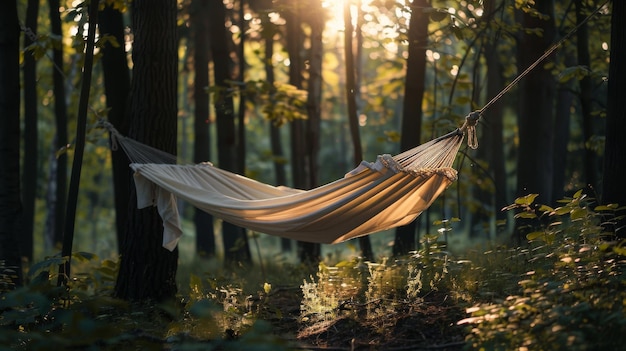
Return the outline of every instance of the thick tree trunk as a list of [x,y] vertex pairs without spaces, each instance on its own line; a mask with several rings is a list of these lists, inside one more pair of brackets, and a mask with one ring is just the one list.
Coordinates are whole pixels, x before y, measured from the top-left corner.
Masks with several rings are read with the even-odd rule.
[[[539,194],[536,202],[546,204],[552,200],[553,172],[554,109],[555,93],[555,80],[549,72],[539,66],[520,81],[519,91],[520,91],[518,114],[519,142],[517,158],[517,197],[533,193]],[[555,37],[555,32],[553,0],[538,0],[535,7],[541,13],[549,17],[544,19],[524,13],[519,14],[522,26],[526,28],[537,28],[542,30],[541,36],[523,31],[520,38],[518,48],[518,72],[523,71],[528,67],[548,49]],[[523,240],[528,223],[519,219],[516,223],[517,240]],[[546,59],[546,63],[552,59]]]
[[[626,139],[623,134],[626,129],[626,111],[623,107],[623,93],[626,89],[626,40],[626,25],[623,21],[626,17],[626,2],[615,0],[612,4],[610,56],[609,77],[607,99],[606,138],[603,175],[602,204],[618,203],[623,209],[626,204],[626,183],[623,179],[626,172]],[[626,211],[623,210],[615,215],[621,215],[614,228],[618,229],[617,234],[620,238],[626,238]]]
[[[120,46],[106,45],[102,50],[102,65],[107,107],[109,109],[107,114],[109,122],[113,124],[122,135],[128,135],[129,122],[126,116],[126,108],[130,85],[130,77],[125,49],[123,14],[108,4],[100,13],[100,33],[113,36]],[[130,176],[129,161],[123,151],[112,152],[112,165],[117,237],[118,246],[121,241],[125,230],[128,213],[128,205],[130,198]]]
[[[289,83],[300,89],[303,88],[302,64],[303,64],[301,53],[304,36],[301,23],[304,18],[300,2],[296,0],[285,0],[284,5],[286,10],[283,14],[286,21],[286,45],[288,54],[290,59],[289,74]],[[310,140],[307,129],[308,123],[302,120],[293,120],[290,125],[291,141],[290,145],[291,153],[291,166],[293,186],[300,189],[310,189],[312,185],[311,180],[310,158],[309,147],[307,144]],[[321,254],[321,248],[319,244],[308,243],[304,242],[297,242],[298,256],[302,262],[311,263],[317,262]]]
[[[413,0],[408,36],[409,42],[403,109],[401,132],[401,151],[405,151],[420,144],[422,117],[422,103],[425,87],[426,49],[428,42],[428,14],[426,10],[431,6],[428,0]],[[416,232],[417,224],[414,222],[396,229],[395,239],[392,252],[394,256],[403,255],[416,248]]]
[[18,241],[21,231],[18,227],[21,211],[20,188],[20,123],[19,119],[20,103],[19,56],[20,27],[19,27],[16,1],[10,1],[4,6],[0,16],[0,163],[3,167],[0,167],[0,277],[9,278],[11,286],[0,285],[0,291],[13,288],[22,285],[22,275],[21,256]]
[[39,0],[29,0],[26,13],[24,44],[25,49],[23,70],[24,90],[24,134],[23,183],[23,198],[24,210],[21,223],[22,235],[20,235],[20,252],[26,258],[28,262],[32,262],[33,256],[33,238],[35,214],[35,205],[38,169],[38,110],[39,102],[37,94],[36,60],[31,53],[26,51],[27,47],[33,43],[37,30],[37,22],[39,11]]
[[[133,0],[132,5],[133,29],[134,35],[133,58],[134,63],[130,94],[129,114],[130,118],[129,137],[172,154],[176,154],[177,106],[177,69],[178,61],[177,52],[176,23],[177,5],[176,0]],[[132,186],[127,229],[121,245],[121,263],[114,296],[129,300],[163,300],[173,298],[177,290],[175,281],[178,255],[178,248],[171,252],[162,247],[163,228],[161,219],[155,207],[140,209],[136,209],[136,194]]]
[[[206,89],[209,85],[209,25],[208,0],[194,0],[191,5],[190,19],[193,38],[194,54],[194,69],[195,73],[194,88],[194,131],[195,135],[193,148],[194,152],[194,162],[204,162],[210,160],[211,154],[209,128],[210,124],[209,95]],[[201,210],[196,208],[194,215],[194,221],[196,229],[196,254],[200,256],[213,257],[216,253],[215,236],[213,222],[213,216]]]
[[[55,152],[63,148],[68,144],[67,125],[67,109],[65,87],[65,80],[63,72],[63,53],[62,44],[53,49],[53,83],[54,105],[56,128],[56,148]],[[62,241],[65,210],[67,199],[67,153],[63,152],[55,158],[57,164],[54,178],[56,182],[55,187],[53,213],[49,213],[48,215],[54,216],[53,224],[54,224],[51,241],[54,247],[60,247]],[[63,36],[59,8],[59,0],[49,0],[49,8],[51,29],[51,33],[61,38]]]
[[[211,0],[209,4],[210,24],[210,44],[214,65],[215,84],[223,89],[214,103],[216,115],[218,163],[220,168],[233,172],[237,172],[237,144],[233,98],[228,92],[229,86],[227,81],[231,79],[230,72],[230,53],[228,49],[225,24],[226,17],[224,3],[220,0]],[[239,263],[251,264],[251,256],[246,233],[244,229],[227,222],[223,222],[222,229],[224,248],[224,260],[227,265]]]

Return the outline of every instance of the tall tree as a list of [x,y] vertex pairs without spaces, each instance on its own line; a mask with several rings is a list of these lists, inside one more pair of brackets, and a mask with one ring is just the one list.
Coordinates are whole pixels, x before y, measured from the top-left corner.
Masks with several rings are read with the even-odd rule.
[[[19,56],[20,27],[18,22],[17,1],[10,1],[4,4],[0,17],[0,164],[3,164],[0,168],[0,276],[9,277],[12,283],[11,288],[22,284],[22,274],[21,257],[18,242],[18,237],[21,232],[18,227],[21,211],[20,188],[20,123],[19,119],[20,103]],[[8,288],[3,286],[0,289]]]
[[[576,97],[574,93],[575,90],[573,81],[559,82],[557,89],[555,108],[554,155],[568,155],[567,149],[570,139],[570,124],[573,104]],[[554,157],[553,194],[551,203],[563,198],[565,194],[565,190],[567,167],[568,162],[567,157]],[[575,64],[575,56],[565,52],[563,59],[566,66],[570,66]]]
[[624,21],[626,17],[626,1],[612,1],[610,55],[609,78],[607,97],[606,140],[604,157],[602,200],[603,204],[616,203],[621,205],[622,210],[616,214],[616,227],[617,235],[621,238],[626,238],[626,211],[624,207],[626,203],[626,183],[622,180],[626,172],[626,139],[622,134],[626,127],[626,111],[623,107],[623,93],[626,89],[626,39],[626,25]]
[[[309,38],[310,46],[307,59],[308,63],[307,96],[307,121],[292,121],[292,157],[293,167],[304,167],[300,170],[294,172],[294,185],[296,180],[296,174],[300,173],[302,189],[309,189],[319,185],[319,167],[318,163],[321,117],[322,69],[323,48],[322,37],[325,17],[320,0],[309,0],[306,4],[307,11],[298,13],[294,16],[301,16],[300,18],[309,25],[310,31]],[[317,263],[321,256],[321,245],[316,243],[298,242],[298,252],[301,262],[310,263]],[[293,11],[299,11],[301,7],[296,7]],[[298,157],[293,151],[298,151]],[[300,132],[304,135],[297,136]]]
[[[225,23],[226,13],[224,3],[220,0],[209,0],[209,18],[210,45],[214,66],[215,85],[221,89],[219,95],[214,101],[216,115],[218,163],[221,168],[233,172],[237,172],[237,145],[234,104],[232,96],[229,92],[229,86],[228,82],[231,78],[231,63]],[[223,222],[222,231],[225,263],[228,265],[240,262],[251,264],[251,256],[247,236],[244,229],[227,222]]]
[[[195,76],[193,92],[194,104],[194,162],[204,162],[210,159],[211,155],[209,130],[210,116],[209,105],[210,101],[207,89],[209,85],[209,17],[208,6],[209,0],[193,0],[191,4],[190,15],[194,54],[193,59]],[[194,220],[196,231],[196,253],[201,256],[214,256],[216,251],[213,216],[195,207]]]
[[25,25],[23,78],[24,84],[24,141],[23,175],[23,199],[24,211],[21,222],[22,234],[20,238],[20,252],[30,262],[33,258],[33,237],[35,217],[35,205],[38,169],[38,107],[39,103],[37,93],[36,58],[26,49],[36,40],[37,22],[39,11],[39,0],[29,0],[27,5]]
[[[404,94],[400,145],[401,151],[406,151],[420,144],[422,119],[423,115],[422,104],[425,88],[426,52],[428,41],[428,10],[431,6],[428,0],[414,0],[411,5],[411,14],[408,33],[408,55],[406,67],[405,90]],[[409,224],[396,229],[394,245],[392,251],[394,256],[403,255],[416,248],[416,220]]]
[[[275,77],[273,61],[274,52],[275,36],[278,32],[278,27],[271,20],[270,14],[272,10],[271,5],[271,0],[252,2],[250,4],[256,12],[265,14],[261,17],[262,29],[262,35],[264,46],[264,58],[263,63],[265,74],[265,79],[271,90],[270,99],[272,99],[275,92],[274,85],[275,81]],[[275,185],[287,185],[287,176],[285,168],[284,155],[281,133],[281,129],[277,124],[269,121],[270,142],[275,176]],[[286,252],[292,249],[291,244],[292,240],[287,238],[281,238],[281,249]]]
[[[126,108],[130,85],[130,77],[126,54],[124,47],[124,25],[123,14],[111,4],[106,4],[100,15],[99,28],[101,35],[109,35],[115,39],[116,45],[109,43],[102,48],[102,65],[106,102],[108,110],[107,115],[109,122],[113,124],[120,133],[127,136],[130,123],[126,117]],[[117,238],[118,245],[121,241],[125,230],[128,212],[128,205],[130,197],[130,175],[129,162],[124,152],[112,152],[112,165]]]
[[[129,136],[138,141],[172,154],[176,154],[177,120],[177,68],[178,64],[176,28],[177,0],[134,0],[131,5],[134,40],[133,47],[133,73],[131,81],[129,111],[130,123]],[[121,244],[121,262],[114,295],[119,298],[131,300],[162,300],[174,297],[177,289],[175,280],[178,256],[178,248],[171,252],[162,247],[163,225],[160,217],[155,207],[136,209],[136,194],[132,186],[127,229]]]
[[[589,142],[595,133],[595,125],[592,111],[593,91],[591,75],[587,74],[579,82],[580,94],[579,98],[582,118],[582,125],[583,139],[585,143]],[[583,23],[586,17],[586,10],[582,0],[575,0],[576,14],[576,23],[581,25],[576,34],[576,42],[578,65],[591,69],[591,63],[589,49],[589,33],[587,23]],[[590,147],[586,147],[584,155],[584,171],[586,184],[594,190],[598,185],[599,168],[600,166],[596,152]]]
[[[520,83],[519,89],[520,93],[518,111],[519,143],[517,157],[517,195],[521,196],[531,193],[539,194],[538,203],[547,203],[552,200],[553,172],[554,106],[556,85],[553,76],[540,66],[528,74]],[[518,11],[519,21],[523,27],[540,30],[541,36],[531,31],[522,31],[518,43],[518,71],[523,71],[528,67],[548,49],[555,37],[554,5],[552,0],[536,0],[535,8],[539,14],[531,11]],[[523,237],[526,225],[525,221],[519,219],[516,223],[517,240]],[[551,62],[550,57],[543,62]]]
[[[357,87],[356,74],[353,39],[354,29],[352,23],[351,8],[349,1],[344,1],[344,19],[345,27],[344,38],[346,85],[346,89],[348,117],[354,151],[353,156],[353,162],[356,167],[363,159],[363,155],[359,127],[359,117],[357,107],[357,97],[358,91]],[[366,260],[371,261],[373,258],[373,253],[369,236],[363,236],[358,239],[361,249],[361,256]]]
[[[50,159],[55,165],[50,169],[55,172],[50,175],[50,181],[49,198],[52,202],[48,206],[50,221],[51,236],[50,241],[54,247],[60,246],[62,241],[65,210],[67,199],[67,154],[63,152]],[[67,108],[65,86],[65,77],[63,69],[63,44],[61,40],[53,47],[53,83],[54,105],[56,129],[56,149],[51,151],[54,156],[57,151],[65,148],[68,143],[67,126]],[[48,0],[49,8],[51,33],[59,38],[63,36],[60,14],[60,4],[59,0]]]
[[64,229],[61,255],[69,259],[60,265],[58,280],[59,285],[64,284],[65,286],[70,275],[70,266],[73,243],[80,182],[86,138],[87,117],[88,111],[94,53],[98,11],[99,4],[94,1],[89,3],[88,10],[88,31],[86,40],[84,62],[82,72],[82,78],[78,109],[77,114],[77,123],[71,177],[68,194],[68,202],[66,212],[64,219]]
[[[301,16],[300,2],[295,0],[283,0],[283,14],[285,21],[286,48],[289,58],[289,83],[299,89],[303,89],[303,80],[302,71],[303,61],[301,55],[303,38],[304,34],[301,26],[302,14]],[[293,187],[301,189],[309,189],[306,154],[305,121],[297,119],[290,123],[290,132],[291,168]]]
[[[481,145],[476,152],[479,159],[487,160],[494,184],[494,193],[487,196],[487,192],[480,186],[475,186],[475,195],[477,199],[484,198],[481,202],[489,204],[489,214],[483,211],[472,214],[471,235],[478,236],[486,232],[484,226],[491,216],[495,216],[498,221],[506,218],[506,213],[500,210],[508,204],[507,195],[503,134],[503,118],[505,102],[503,98],[494,103],[483,115]],[[500,40],[504,39],[504,31],[493,25],[492,29],[485,32],[483,53],[487,70],[487,98],[491,99],[497,95],[505,85],[504,73],[504,67],[499,50]],[[484,5],[485,16],[483,17],[486,25],[493,23],[493,19],[500,15],[505,8],[501,0],[485,0]],[[485,181],[489,181],[484,174],[478,175]]]
[[[246,164],[246,130],[245,126],[246,104],[246,94],[240,94],[237,112],[237,171],[241,174],[245,174]],[[238,17],[239,26],[240,33],[239,38],[239,42],[237,46],[237,50],[239,82],[245,82],[245,76],[246,65],[245,54],[246,25],[245,12],[245,0],[239,0]]]

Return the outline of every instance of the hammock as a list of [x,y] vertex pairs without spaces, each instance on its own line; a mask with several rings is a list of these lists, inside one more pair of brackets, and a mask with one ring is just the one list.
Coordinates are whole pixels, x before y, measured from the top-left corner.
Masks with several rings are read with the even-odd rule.
[[[395,156],[385,155],[378,156],[375,162],[363,162],[343,178],[322,186],[306,191],[282,186],[273,186],[220,169],[209,163],[190,165],[171,164],[171,155],[120,135],[111,125],[106,126],[111,132],[114,147],[119,143],[129,157],[134,174],[138,208],[156,206],[164,223],[163,246],[171,251],[175,248],[182,232],[176,201],[179,198],[208,213],[230,223],[262,233],[314,243],[337,243],[361,236],[408,224],[423,212],[457,177],[457,171],[451,168],[464,136],[468,131],[470,145],[475,143],[474,126],[478,120],[479,114],[470,114],[462,127],[450,133]],[[146,159],[157,160],[147,164]]]

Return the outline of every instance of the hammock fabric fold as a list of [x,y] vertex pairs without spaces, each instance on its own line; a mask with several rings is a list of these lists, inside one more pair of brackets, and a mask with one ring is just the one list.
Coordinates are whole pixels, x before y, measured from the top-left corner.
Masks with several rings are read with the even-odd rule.
[[[302,241],[320,243],[337,243],[361,236],[408,224],[423,212],[457,178],[457,171],[451,167],[464,137],[464,129],[460,129],[395,156],[380,155],[375,162],[363,162],[343,178],[308,191],[281,186],[268,185],[218,168],[209,163],[190,165],[145,162],[147,146],[117,134],[115,138],[131,159],[137,196],[137,207],[142,208],[156,205],[164,224],[163,246],[170,250],[174,249],[182,233],[176,202],[178,197],[200,209],[226,221],[258,232]],[[138,156],[142,147],[142,156]]]

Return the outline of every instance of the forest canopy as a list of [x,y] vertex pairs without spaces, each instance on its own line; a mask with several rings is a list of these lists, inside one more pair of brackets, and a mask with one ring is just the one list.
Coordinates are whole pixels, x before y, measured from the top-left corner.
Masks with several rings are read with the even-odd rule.
[[[79,285],[91,296],[110,296],[121,301],[171,301],[185,295],[184,310],[195,318],[209,318],[197,304],[218,299],[226,312],[229,298],[236,300],[243,290],[186,273],[194,268],[217,272],[257,269],[263,272],[258,305],[268,307],[271,285],[265,268],[297,265],[300,305],[300,336],[310,342],[322,314],[339,318],[346,303],[322,300],[324,294],[366,309],[371,323],[385,310],[374,302],[394,287],[395,314],[403,298],[420,311],[428,294],[454,296],[456,306],[472,306],[464,313],[454,309],[455,336],[451,347],[495,345],[509,328],[498,323],[509,317],[526,326],[526,315],[504,316],[497,308],[526,310],[524,297],[532,290],[543,296],[570,291],[572,278],[583,291],[601,281],[612,289],[619,284],[624,253],[626,140],[619,135],[626,121],[620,102],[624,75],[624,2],[603,0],[252,0],[11,0],[0,17],[0,94],[1,98],[0,203],[0,325],[19,326],[21,321],[4,316],[3,302],[18,301],[3,292],[54,280],[73,297]],[[123,136],[162,151],[161,163],[197,164],[208,161],[216,167],[269,185],[310,190],[342,178],[363,161],[376,161],[379,154],[397,155],[459,128],[473,112],[479,115],[475,138],[462,145],[453,162],[457,178],[414,222],[331,246],[291,240],[237,226],[180,201],[176,203],[184,236],[174,250],[163,249],[163,214],[155,207],[138,208],[134,177],[120,139],[103,126],[111,126]],[[476,272],[497,263],[467,256],[479,251],[513,271],[493,273],[507,286],[468,283]],[[604,303],[590,304],[623,323],[623,308],[617,308],[618,294]],[[561,339],[543,339],[521,334],[518,345],[558,345]],[[243,317],[236,328],[222,320],[217,328],[244,332]],[[587,302],[583,296],[574,294],[563,306]],[[234,315],[252,313],[233,301]],[[335,290],[334,278],[355,288]],[[517,270],[508,265],[521,258],[527,261]],[[597,281],[581,274],[581,269],[597,273]],[[49,313],[61,305],[51,296]],[[476,326],[471,332],[462,331],[464,323]],[[51,328],[32,322],[32,330]],[[536,273],[534,264],[550,267]],[[376,286],[376,278],[390,282]]]

